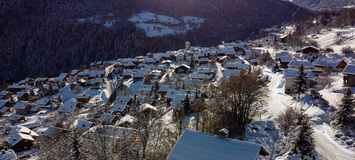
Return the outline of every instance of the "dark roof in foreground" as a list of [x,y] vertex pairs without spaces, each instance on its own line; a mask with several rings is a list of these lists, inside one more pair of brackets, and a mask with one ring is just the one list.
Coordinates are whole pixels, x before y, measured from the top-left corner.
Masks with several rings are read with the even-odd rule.
[[167,159],[170,160],[214,160],[218,159],[229,160],[233,160],[237,159],[244,160],[250,160],[257,159],[259,154],[268,155],[268,151],[261,146],[261,144],[257,144],[244,141],[234,140],[236,139],[223,138],[216,136],[194,131],[186,129],[181,136],[177,142],[169,155]]

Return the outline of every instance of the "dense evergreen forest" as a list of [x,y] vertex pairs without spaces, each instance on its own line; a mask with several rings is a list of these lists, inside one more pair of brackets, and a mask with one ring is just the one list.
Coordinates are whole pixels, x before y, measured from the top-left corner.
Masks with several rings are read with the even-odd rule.
[[[182,48],[186,39],[192,39],[194,35],[201,46],[215,45],[221,42],[247,38],[252,32],[289,20],[298,7],[288,2],[276,0],[197,0],[193,1],[187,0],[62,0],[33,0],[29,1],[15,0],[0,0],[0,84],[17,81],[27,77],[46,76],[55,76],[62,72],[67,72],[74,68],[85,67],[92,61],[116,59],[122,57],[132,57],[150,52],[162,52]],[[200,28],[182,35],[173,35],[150,38],[146,37],[144,30],[136,28],[134,24],[126,20],[130,17],[144,10],[177,18],[183,16],[195,16],[207,19]],[[300,9],[294,18],[306,17],[313,14],[310,10]],[[79,18],[89,18],[91,17],[99,17],[99,21],[78,21]],[[113,25],[109,27],[103,25],[101,21],[112,21]]]

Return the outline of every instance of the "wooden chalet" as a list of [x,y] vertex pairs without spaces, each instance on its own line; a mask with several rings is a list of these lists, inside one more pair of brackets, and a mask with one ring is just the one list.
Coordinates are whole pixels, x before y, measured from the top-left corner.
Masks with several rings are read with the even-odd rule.
[[183,64],[179,66],[174,69],[175,73],[184,73],[185,74],[189,72],[190,70],[190,66]]
[[12,92],[8,91],[3,91],[1,92],[0,93],[0,99],[5,99],[12,98],[10,97],[14,94]]
[[76,96],[77,103],[78,102],[85,103],[89,103],[91,96],[89,95],[87,95],[83,94],[85,95],[80,95]]
[[309,47],[305,47],[302,49],[302,53],[304,54],[308,54],[319,53],[320,51],[320,49],[316,47],[312,46],[307,46]]
[[32,105],[25,102],[18,102],[13,106],[14,110],[15,108],[16,114],[22,114],[20,115],[28,114],[32,106]]
[[13,123],[17,123],[21,121],[26,119],[25,116],[16,114],[12,114],[12,115],[8,117],[9,121]]
[[342,73],[343,73],[343,84],[350,87],[355,86],[355,65],[351,64],[350,66],[350,64],[346,66]]
[[282,68],[288,68],[288,64],[293,60],[293,58],[289,56],[282,56],[280,57],[279,58],[280,67]]
[[27,150],[31,148],[33,148],[32,147],[34,143],[34,139],[29,135],[20,133],[16,133],[10,137],[9,141],[13,150],[18,152],[19,151]]

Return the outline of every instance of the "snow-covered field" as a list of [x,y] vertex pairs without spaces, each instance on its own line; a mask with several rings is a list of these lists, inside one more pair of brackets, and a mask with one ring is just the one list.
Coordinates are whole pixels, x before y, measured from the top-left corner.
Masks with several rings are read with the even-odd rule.
[[[335,53],[341,53],[342,48],[348,46],[353,47],[351,48],[355,47],[355,27],[352,27],[346,26],[342,29],[341,28],[323,29],[320,33],[313,36],[313,39],[317,41],[320,47],[321,48],[325,48],[329,46],[332,47]],[[339,44],[341,45],[335,45],[336,40],[335,36],[336,38],[337,33],[340,33],[341,36],[343,40],[343,42]]]
[[81,23],[88,22],[92,23],[101,24],[105,26],[106,27],[112,27],[113,24],[117,21],[119,20],[113,15],[115,14],[110,13],[108,14],[103,16],[99,15],[91,16],[92,17],[79,18],[75,19],[77,20],[77,22]]
[[183,34],[187,32],[188,30],[197,29],[199,28],[201,24],[206,20],[203,18],[188,16],[181,17],[182,21],[169,16],[161,15],[145,11],[142,12],[130,18],[129,19],[130,22],[136,23],[136,27],[143,29],[144,29],[147,37],[153,37],[162,36],[170,34]]

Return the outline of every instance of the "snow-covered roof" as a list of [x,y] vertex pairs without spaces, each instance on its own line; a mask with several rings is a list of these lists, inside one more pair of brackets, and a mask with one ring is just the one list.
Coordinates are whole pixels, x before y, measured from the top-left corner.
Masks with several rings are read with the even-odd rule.
[[279,57],[282,62],[288,62],[292,61],[293,58],[289,56],[281,56]]
[[75,69],[71,71],[71,75],[74,75],[77,74],[79,71]]
[[157,68],[157,69],[162,70],[167,68],[167,65],[161,64],[162,65],[158,65]]
[[245,69],[249,67],[249,65],[247,64],[237,63],[233,62],[229,62],[225,64],[225,67],[232,68]]
[[7,102],[6,100],[0,100],[0,108],[4,106]]
[[13,106],[13,108],[18,109],[25,109],[27,105],[28,104],[24,103],[19,102],[17,103]]
[[257,158],[261,150],[267,151],[260,145],[262,144],[257,144],[244,141],[241,141],[233,139],[221,138],[220,137],[207,134],[186,129],[185,130],[179,139],[170,153],[167,159],[170,160],[178,160],[195,159],[212,160],[221,159],[226,160],[230,159],[230,160],[234,159],[253,160]]
[[188,69],[190,69],[190,66],[189,66],[185,64],[182,64],[175,68],[175,69],[180,67],[184,67]]
[[29,94],[26,92],[21,92],[23,91],[19,92],[16,94],[17,97],[21,97],[25,95],[25,94]]
[[101,115],[100,119],[103,121],[108,122],[112,122],[115,118],[117,116],[109,113],[105,113]]
[[183,57],[184,55],[184,53],[180,52],[175,55],[177,57]]
[[175,86],[174,85],[170,85],[168,86],[164,85],[160,87],[159,90],[160,92],[163,91],[167,92],[169,89],[175,88]]
[[203,84],[203,80],[189,79],[183,79],[183,83],[186,84]]
[[224,70],[223,73],[223,75],[228,77],[229,76],[233,74],[235,75],[239,75],[240,71],[241,70]]
[[[298,70],[292,69],[285,69],[284,72],[284,78],[287,79],[292,79],[296,77],[297,75],[298,77]],[[313,72],[309,70],[305,70],[303,71],[307,74],[307,78],[309,79],[313,79],[314,78],[313,76]]]
[[7,107],[2,107],[0,110],[0,112],[5,112],[9,110],[9,108]]
[[10,92],[8,91],[2,91],[1,93],[0,91],[0,96],[4,96]]
[[42,98],[38,100],[34,103],[37,105],[42,105],[43,106],[47,104],[50,100],[51,99],[46,98]]
[[26,134],[30,134],[31,132],[32,131],[28,128],[23,126],[16,126],[10,130],[11,135],[12,134],[21,133]]
[[65,78],[68,74],[69,73],[62,73],[58,76],[61,78]]
[[78,102],[71,102],[69,101],[65,103],[58,108],[58,111],[63,112],[73,112],[77,109],[76,105],[77,107]]
[[312,63],[308,61],[293,60],[288,64],[289,67],[293,66],[298,67],[296,66],[301,66],[303,63],[304,68],[308,68],[313,69],[315,68],[314,64],[313,66]]
[[56,127],[51,126],[47,128],[43,133],[43,135],[48,136],[53,138],[56,137],[56,136],[64,131],[64,129]]
[[120,98],[117,102],[117,104],[127,104],[132,98],[124,96],[120,97]]
[[135,121],[135,117],[132,116],[128,114],[126,115],[119,120],[119,121],[115,124],[120,125],[126,122],[131,123],[133,123]]
[[346,66],[342,73],[345,74],[350,74],[355,75],[355,64],[350,64]]
[[282,56],[289,56],[290,55],[289,52],[280,52],[282,53],[277,53],[275,54],[275,58],[278,58]]
[[0,153],[0,159],[5,160],[18,160],[18,158],[16,154],[13,149],[11,149],[1,152]]
[[126,109],[126,105],[120,104],[115,104],[112,109],[112,111],[115,111],[122,112]]
[[308,46],[301,49],[303,50],[308,48],[312,48],[316,50],[320,50],[320,49],[314,46]]
[[200,74],[192,73],[191,75],[190,73],[190,78],[197,79],[211,79],[212,77],[212,75]]
[[342,59],[338,59],[336,60],[326,57],[322,57],[318,58],[315,62],[314,60],[313,65],[322,66],[326,66],[335,67],[342,61],[343,61]]
[[32,123],[21,124],[21,126],[29,128],[33,128],[37,127],[42,126],[42,123],[40,122],[30,122]]
[[90,128],[93,124],[93,122],[82,120],[78,120],[74,123],[76,123],[75,128],[82,129],[82,130],[86,130]]
[[18,133],[30,135],[32,137],[38,137],[39,135],[35,132],[28,128],[24,126],[17,126],[15,127],[9,132],[13,135],[18,134]]
[[211,69],[209,68],[197,68],[195,72],[198,73],[210,73],[211,71]]
[[19,133],[17,133],[13,135],[9,138],[9,141],[12,147],[13,146],[17,144],[17,143],[24,139],[25,140],[34,141],[34,140],[30,135]]
[[142,104],[140,108],[141,108],[141,111],[143,111],[147,109],[155,110],[156,111],[157,110],[156,107],[153,106],[147,103],[143,103],[145,104]]
[[[18,120],[23,117],[24,117],[24,116],[16,114],[11,114],[13,115],[9,116],[9,120],[17,121]],[[5,108],[4,106],[3,108]]]
[[35,112],[39,109],[41,108],[37,106],[32,106],[34,107],[31,107],[30,111],[33,112]]

